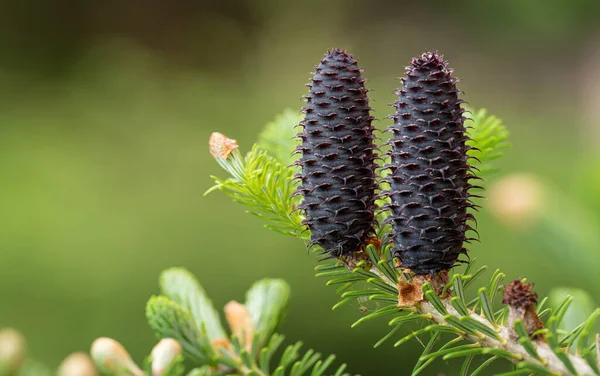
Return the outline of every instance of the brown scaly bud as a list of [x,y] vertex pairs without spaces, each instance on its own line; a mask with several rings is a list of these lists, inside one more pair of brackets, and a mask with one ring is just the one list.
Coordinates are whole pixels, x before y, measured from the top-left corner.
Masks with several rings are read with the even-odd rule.
[[536,306],[538,299],[537,293],[532,290],[533,284],[531,283],[524,283],[520,280],[516,279],[512,283],[505,285],[503,293],[504,298],[501,302],[515,308],[528,309]]
[[422,288],[425,283],[429,283],[434,292],[439,296],[448,282],[449,278],[447,270],[443,270],[434,274],[420,275],[414,275],[411,281],[407,282],[400,278],[397,285],[399,293],[398,300],[398,307],[407,307],[414,306],[424,300],[424,292]]
[[[517,279],[509,284],[505,285],[503,293],[504,297],[501,303],[509,305],[508,325],[512,329],[516,320],[522,320],[529,335],[531,335],[536,331],[545,327],[537,315],[536,311],[536,307],[538,300],[538,296],[533,290],[533,283],[525,283]],[[516,337],[516,333],[512,333]]]
[[399,278],[397,287],[399,292],[398,299],[398,307],[409,307],[414,306],[420,302],[424,299],[424,293],[422,287],[422,283],[421,279],[416,278],[409,282],[405,282],[402,278]]

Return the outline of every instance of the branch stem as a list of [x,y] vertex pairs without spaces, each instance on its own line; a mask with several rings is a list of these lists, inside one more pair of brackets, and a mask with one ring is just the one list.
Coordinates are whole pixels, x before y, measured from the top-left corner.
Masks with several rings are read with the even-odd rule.
[[[484,317],[469,309],[469,316],[473,319],[487,326],[498,333],[498,339],[487,336],[481,337],[468,334],[464,334],[463,338],[468,341],[474,343],[478,343],[482,346],[488,348],[502,349],[514,354],[513,362],[516,363],[523,361],[536,364],[549,370],[557,375],[573,375],[544,340],[533,339],[532,342],[535,346],[541,361],[528,353],[522,345],[518,343],[518,338],[508,327],[498,324],[495,326]],[[424,300],[414,307],[419,313],[429,315],[431,321],[441,325],[451,326],[445,320],[443,315],[427,300]],[[595,375],[595,373],[585,360],[580,357],[566,353],[578,375]],[[462,316],[454,307],[451,303],[451,295],[440,299],[445,308],[450,315],[458,317]],[[370,272],[376,274],[390,285],[395,288],[397,287],[383,275],[377,267],[371,265]]]

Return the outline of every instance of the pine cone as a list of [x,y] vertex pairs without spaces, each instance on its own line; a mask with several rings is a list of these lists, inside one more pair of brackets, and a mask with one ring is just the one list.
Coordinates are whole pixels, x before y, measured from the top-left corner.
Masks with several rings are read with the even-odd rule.
[[469,199],[469,179],[473,178],[468,162],[466,142],[468,138],[465,132],[463,112],[455,78],[451,77],[452,70],[448,68],[441,56],[434,52],[427,52],[418,58],[414,58],[401,81],[404,87],[398,90],[399,99],[393,105],[397,111],[392,117],[395,124],[386,130],[393,134],[389,140],[391,163],[388,167],[390,174],[384,180],[391,185],[383,195],[391,200],[385,207],[392,214],[385,220],[393,226],[394,255],[401,259],[401,266],[410,269],[417,275],[432,274],[452,267],[460,255],[467,253],[462,242],[470,240],[464,233],[471,228],[467,222],[474,217],[466,209],[474,206]]
[[359,250],[372,230],[374,219],[376,179],[374,171],[376,167],[374,137],[367,90],[356,60],[344,50],[334,49],[326,54],[317,67],[311,82],[307,85],[310,89],[303,112],[306,116],[300,124],[304,132],[297,134],[302,142],[296,150],[303,155],[296,162],[303,170],[297,177],[301,183],[297,193],[303,196],[303,200],[299,207],[306,215],[304,223],[311,232],[311,242],[318,245],[327,253],[336,258]]

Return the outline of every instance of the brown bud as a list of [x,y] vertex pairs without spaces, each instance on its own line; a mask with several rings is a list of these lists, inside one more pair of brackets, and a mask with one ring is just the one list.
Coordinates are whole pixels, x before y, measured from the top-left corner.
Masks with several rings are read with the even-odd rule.
[[398,282],[398,289],[399,293],[398,302],[398,307],[407,307],[414,306],[423,300],[424,296],[422,288],[422,282],[420,278],[415,278],[409,282],[405,282],[401,277]]
[[520,280],[516,279],[512,283],[505,285],[503,293],[504,297],[502,303],[507,304],[512,307],[519,308],[527,309],[533,307],[537,304],[538,298],[537,294],[532,290],[533,284],[531,283],[524,283]]
[[225,306],[224,310],[226,319],[233,334],[237,336],[240,341],[245,341],[246,349],[250,351],[253,338],[253,326],[251,318],[246,306],[235,301],[230,301]]
[[[538,295],[532,290],[533,283],[524,283],[520,280],[515,280],[511,283],[506,285],[503,292],[504,298],[501,303],[509,305],[508,323],[510,328],[513,328],[516,320],[522,320],[527,331],[530,336],[536,331],[545,327],[537,315],[536,311],[536,307],[538,300]],[[518,337],[513,330],[513,337]]]
[[236,140],[231,139],[218,132],[213,132],[210,137],[209,142],[210,153],[217,158],[227,159],[233,150],[237,149],[238,147]]
[[26,351],[26,345],[24,337],[16,330],[11,328],[6,328],[4,329],[0,329],[0,365],[6,366],[8,370],[10,370],[9,374],[19,369],[25,359]]
[[91,358],[87,354],[83,353],[73,353],[63,360],[59,367],[57,372],[58,376],[97,376],[98,373],[94,364]]
[[397,284],[399,293],[398,307],[405,307],[414,306],[425,299],[424,293],[422,288],[425,283],[429,283],[435,294],[439,295],[442,293],[444,286],[448,283],[449,279],[448,270],[442,270],[430,275],[416,275],[408,269],[404,269],[405,273],[413,273],[411,281],[405,282],[402,277],[399,279]]

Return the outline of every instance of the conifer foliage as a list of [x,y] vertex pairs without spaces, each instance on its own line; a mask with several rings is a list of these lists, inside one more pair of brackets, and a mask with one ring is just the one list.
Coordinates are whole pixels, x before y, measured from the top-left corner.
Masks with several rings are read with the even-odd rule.
[[[353,58],[343,50],[331,50],[321,61],[310,84],[297,151],[301,156],[295,163],[302,168],[296,179],[291,178],[296,167],[288,166],[279,150],[269,150],[275,142],[262,143],[266,149],[256,146],[243,158],[237,149],[228,156],[213,153],[219,163],[230,175],[228,179],[217,179],[215,188],[225,192],[267,221],[269,228],[304,239],[309,236],[316,249],[338,259],[317,265],[317,276],[327,278],[327,285],[337,287],[342,297],[333,309],[359,301],[377,302],[378,308],[357,320],[352,326],[388,316],[391,330],[374,345],[378,348],[393,339],[395,347],[415,339],[425,348],[410,372],[403,363],[397,374],[420,375],[434,360],[465,359],[460,370],[461,375],[481,375],[492,362],[502,359],[512,364],[512,371],[502,375],[600,375],[600,335],[595,335],[595,321],[600,315],[600,309],[593,310],[582,324],[569,328],[562,326],[573,297],[568,296],[553,307],[545,307],[548,298],[539,300],[524,278],[503,287],[505,274],[496,269],[486,283],[480,281],[487,267],[474,268],[475,260],[471,259],[462,271],[449,271],[466,251],[463,247],[472,220],[471,181],[495,170],[491,163],[508,147],[508,132],[500,120],[482,109],[470,111],[472,122],[465,127],[465,115],[452,72],[439,54],[428,52],[413,60],[403,79],[387,145],[387,169],[376,169],[370,111],[361,72]],[[376,181],[380,181],[383,191],[377,202],[382,208],[374,218]],[[400,329],[409,324],[414,326],[408,333]],[[285,130],[284,118],[277,122]],[[498,307],[501,292],[504,306]]]

